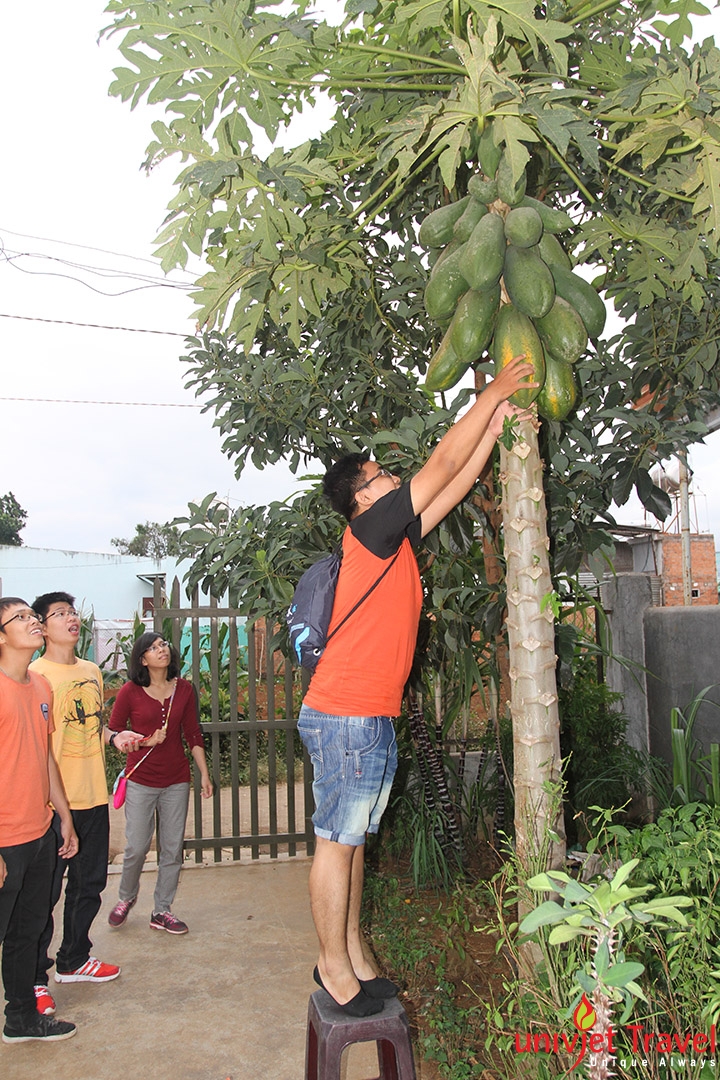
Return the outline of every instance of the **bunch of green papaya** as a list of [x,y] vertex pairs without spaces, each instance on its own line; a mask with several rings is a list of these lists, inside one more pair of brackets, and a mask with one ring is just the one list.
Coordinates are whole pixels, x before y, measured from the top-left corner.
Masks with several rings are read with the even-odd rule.
[[480,174],[470,177],[467,196],[434,210],[420,223],[419,242],[436,254],[423,299],[428,316],[444,328],[444,337],[430,362],[425,385],[433,393],[449,389],[489,350],[497,371],[522,352],[533,366],[537,389],[519,391],[511,400],[524,409],[536,399],[540,414],[549,419],[565,419],[577,401],[577,387],[572,366],[587,349],[588,338],[597,338],[605,327],[605,305],[592,286],[576,274],[558,236],[572,227],[573,221],[566,213],[527,196],[525,174],[514,184],[507,159],[501,155],[493,179]]

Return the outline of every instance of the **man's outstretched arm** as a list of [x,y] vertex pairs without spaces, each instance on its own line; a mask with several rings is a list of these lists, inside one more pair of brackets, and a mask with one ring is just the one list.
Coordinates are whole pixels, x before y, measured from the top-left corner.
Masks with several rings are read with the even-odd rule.
[[485,434],[466,465],[457,475],[438,495],[421,515],[423,537],[432,530],[472,489],[490,457],[498,437],[502,433],[504,419],[523,412],[506,402],[502,402],[495,411]]
[[472,406],[443,437],[424,466],[410,481],[410,490],[414,511],[421,516],[423,536],[431,530],[467,493],[485,464],[498,433],[490,431],[491,422],[499,406],[521,388],[533,388],[538,384],[530,381],[533,371],[522,355],[513,359],[483,391]]

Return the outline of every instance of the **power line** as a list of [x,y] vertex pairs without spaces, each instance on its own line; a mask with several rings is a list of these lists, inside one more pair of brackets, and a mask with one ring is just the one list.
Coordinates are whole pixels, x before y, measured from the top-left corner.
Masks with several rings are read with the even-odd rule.
[[[0,225],[0,234],[5,232],[15,236],[82,249],[111,255],[136,261],[146,262],[157,267],[157,261],[150,258],[127,254],[97,247],[51,238],[43,237],[39,237],[32,234],[26,234],[5,228]],[[177,271],[192,275],[190,271],[180,268],[176,268]]]
[[192,335],[184,333],[140,328],[131,328],[123,326],[116,326],[47,318],[16,315],[0,312],[0,317],[28,321],[34,321],[46,323],[98,329],[154,334],[169,336],[177,336],[185,338]]
[[16,265],[18,259],[24,258],[44,260],[61,264],[77,270],[82,270],[100,277],[136,280],[148,283],[156,283],[165,287],[186,290],[193,288],[194,282],[176,282],[171,280],[165,275],[145,273],[88,264],[47,254],[42,252],[19,251],[5,247],[0,238],[0,251],[6,262],[26,273],[49,276],[68,276],[66,275],[52,275],[47,272],[27,270]]
[[40,403],[96,405],[141,407],[166,407],[200,409],[204,406],[197,404],[175,403],[114,401],[100,400],[66,399],[0,396],[0,401],[10,401]]
[[[12,268],[29,276],[41,276],[61,278],[81,284],[96,294],[112,298],[126,295],[136,292],[156,288],[178,289],[183,291],[192,287],[188,284],[158,281],[154,283],[150,282],[116,292],[111,292],[96,287],[79,277],[71,274],[59,273],[47,271],[35,271],[19,266],[14,259],[24,257],[20,254],[11,258],[4,255],[5,262]],[[133,280],[147,280],[136,275],[128,274],[119,274],[118,276]],[[33,256],[53,261],[66,262],[65,260],[56,260],[49,256]]]

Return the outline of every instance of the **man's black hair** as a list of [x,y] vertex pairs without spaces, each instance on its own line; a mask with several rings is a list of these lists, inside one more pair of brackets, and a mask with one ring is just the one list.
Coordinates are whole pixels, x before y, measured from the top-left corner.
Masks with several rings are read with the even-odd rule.
[[44,620],[51,606],[57,603],[65,603],[74,608],[75,601],[75,597],[64,591],[57,591],[43,594],[37,597],[32,605],[33,610]]
[[362,466],[370,460],[369,454],[354,453],[345,456],[331,466],[325,475],[323,482],[323,488],[324,494],[334,510],[350,521],[356,509],[355,494],[363,479]]

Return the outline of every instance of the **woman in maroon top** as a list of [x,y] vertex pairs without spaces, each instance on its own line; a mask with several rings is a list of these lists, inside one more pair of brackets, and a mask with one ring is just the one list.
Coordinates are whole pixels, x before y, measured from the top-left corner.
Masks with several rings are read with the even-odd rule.
[[172,914],[171,907],[176,893],[183,854],[183,842],[189,797],[190,769],[183,742],[188,746],[200,774],[202,794],[208,799],[213,793],[213,787],[208,771],[199,721],[196,695],[192,684],[179,677],[180,663],[177,651],[156,632],[146,632],[137,639],[133,648],[128,669],[130,680],[118,691],[109,724],[113,732],[130,729],[145,736],[138,749],[128,754],[126,769],[126,843],[118,901],[107,919],[114,928],[123,925],[137,898],[141,873],[154,833],[156,811],[158,818],[158,872],[150,927],[174,934],[188,933],[188,926]]

